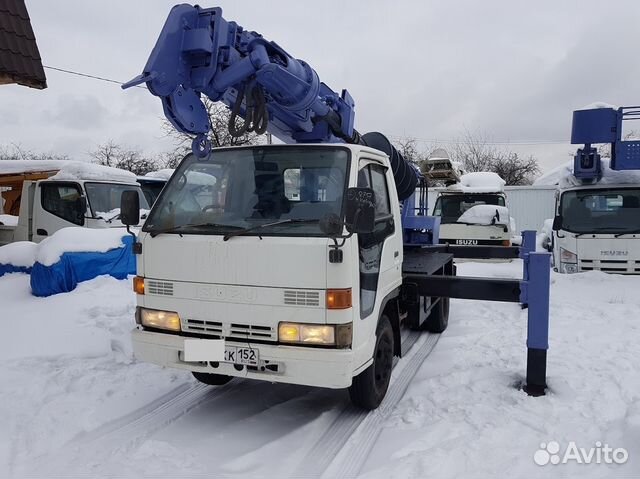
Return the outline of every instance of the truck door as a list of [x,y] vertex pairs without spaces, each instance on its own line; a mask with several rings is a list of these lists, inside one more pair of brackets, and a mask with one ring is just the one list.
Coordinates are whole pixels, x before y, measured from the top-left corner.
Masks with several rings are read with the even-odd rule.
[[374,309],[377,298],[377,291],[385,289],[391,276],[395,277],[396,261],[400,256],[400,251],[395,251],[392,246],[397,243],[389,240],[398,234],[396,228],[392,212],[387,181],[387,168],[380,164],[369,160],[361,160],[358,178],[358,187],[366,187],[374,190],[376,201],[375,228],[371,234],[359,234],[358,238],[360,265],[360,314],[362,319],[375,312]]
[[82,210],[82,206],[86,203],[82,202],[82,191],[79,185],[73,182],[39,182],[34,201],[33,214],[33,242],[39,242],[60,229],[73,226],[84,226],[86,210]]

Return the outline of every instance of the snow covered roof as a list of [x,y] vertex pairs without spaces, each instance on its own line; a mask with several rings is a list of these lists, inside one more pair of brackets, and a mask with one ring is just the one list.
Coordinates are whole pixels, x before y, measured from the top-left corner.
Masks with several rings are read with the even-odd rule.
[[111,181],[129,183],[136,183],[136,176],[132,173],[125,170],[95,164],[86,162],[61,160],[2,160],[0,163],[0,175],[7,174],[12,174],[29,173],[47,171],[57,171],[57,173],[50,178],[57,180],[80,180]]
[[150,172],[145,175],[145,177],[151,178],[168,180],[172,175],[175,170],[176,169],[165,168],[167,169],[162,169],[155,171]]
[[597,101],[592,103],[591,103],[579,109],[580,110],[602,109],[607,108],[616,109],[617,111],[618,107],[617,106],[610,104],[609,104],[605,102]]
[[[565,189],[584,185],[573,174],[573,160],[570,160],[544,174],[534,182],[534,186],[557,185],[559,189]],[[640,171],[629,170],[621,171],[615,171],[610,168],[610,158],[602,158],[603,178],[596,184],[601,185],[635,184],[640,186]]]
[[466,173],[460,177],[460,182],[450,186],[445,191],[469,193],[497,193],[504,192],[504,187],[506,183],[498,174],[491,172],[473,172],[471,173]]
[[7,174],[11,174],[28,173],[46,171],[58,171],[66,164],[70,161],[60,160],[2,160],[0,163],[0,175]]
[[99,165],[91,163],[79,162],[67,162],[58,173],[50,178],[57,180],[82,180],[105,181],[112,181],[126,183],[136,183],[136,176],[131,172],[116,168]]

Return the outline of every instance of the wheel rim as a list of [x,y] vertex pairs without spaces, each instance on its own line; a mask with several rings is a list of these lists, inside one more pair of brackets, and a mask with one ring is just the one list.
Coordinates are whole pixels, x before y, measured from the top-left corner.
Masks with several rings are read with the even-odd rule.
[[381,337],[376,350],[376,354],[374,362],[374,377],[376,389],[379,393],[385,390],[389,382],[392,368],[392,344],[388,334]]

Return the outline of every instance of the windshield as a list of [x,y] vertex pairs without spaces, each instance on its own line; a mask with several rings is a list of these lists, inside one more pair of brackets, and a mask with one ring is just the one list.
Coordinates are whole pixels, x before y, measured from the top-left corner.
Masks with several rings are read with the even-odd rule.
[[[160,195],[143,230],[158,234],[162,232],[201,234],[227,234],[231,231],[268,225],[247,234],[252,235],[298,235],[325,236],[315,221],[330,213],[341,215],[343,197],[349,172],[349,150],[341,147],[331,148],[283,146],[258,147],[215,150],[203,160],[191,155],[185,158]],[[283,220],[308,220],[304,222],[289,222],[276,225],[271,224]]]
[[140,198],[140,206],[141,210],[149,210],[148,202],[142,193],[139,186],[113,183],[93,183],[86,182],[85,187],[88,202],[94,217],[107,220],[114,219],[119,215],[122,192],[130,190],[137,190]]
[[505,200],[503,196],[491,194],[461,194],[459,195],[441,195],[436,201],[434,208],[433,216],[441,216],[441,224],[452,223],[456,223],[457,221],[464,212],[477,205],[488,205],[505,206]]
[[575,233],[619,233],[640,231],[640,188],[617,188],[616,189],[582,190],[565,192],[561,197],[560,209],[562,220],[562,229]]

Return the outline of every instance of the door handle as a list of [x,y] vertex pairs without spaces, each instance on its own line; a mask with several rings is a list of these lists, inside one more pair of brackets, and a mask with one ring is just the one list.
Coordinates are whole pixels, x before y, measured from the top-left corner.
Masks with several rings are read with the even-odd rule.
[[399,255],[399,251],[395,251],[394,254],[394,258],[397,258]]
[[36,234],[39,235],[44,236],[48,236],[48,232],[45,229],[39,228],[36,230]]

